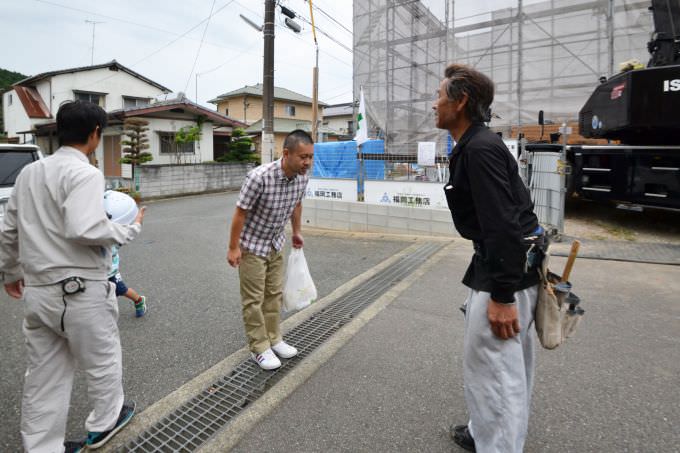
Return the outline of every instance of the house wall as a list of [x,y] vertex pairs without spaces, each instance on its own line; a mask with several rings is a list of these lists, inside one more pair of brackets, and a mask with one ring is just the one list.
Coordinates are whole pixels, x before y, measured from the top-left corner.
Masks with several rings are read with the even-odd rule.
[[[217,111],[230,117],[250,124],[254,123],[262,119],[263,115],[262,102],[262,98],[258,96],[238,96],[219,102],[217,106]],[[312,120],[312,108],[311,104],[280,100],[274,100],[274,117],[279,118],[292,118],[310,121]],[[290,116],[286,114],[286,105],[295,105],[295,116]],[[244,98],[248,105],[244,113]]]
[[253,168],[255,164],[229,163],[213,163],[211,164],[164,165],[144,165],[139,168],[140,174],[140,191],[143,198],[166,197],[180,195],[231,190],[239,190],[248,171]]
[[[279,118],[293,118],[301,120],[312,121],[312,108],[311,104],[298,103],[294,102],[286,101],[275,101],[274,108],[274,117]],[[285,109],[285,105],[291,105],[295,106],[295,116],[290,116],[286,114]]]
[[[71,101],[75,99],[74,90],[107,93],[103,107],[108,112],[123,108],[123,96],[146,98],[152,98],[161,95],[163,91],[123,71],[112,71],[107,68],[58,75],[38,82],[35,86],[52,115],[52,119],[32,119],[28,117],[20,101],[13,90],[3,94],[2,99],[5,128],[9,137],[19,136],[17,132],[32,129],[35,125],[53,121],[60,105],[66,101]],[[33,140],[33,135],[26,135],[26,142]],[[9,94],[13,97],[12,105],[8,106]]]
[[[154,164],[158,165],[167,164],[175,164],[177,161],[177,156],[173,154],[161,154],[160,136],[158,132],[171,132],[175,133],[183,127],[191,127],[195,125],[195,121],[185,120],[176,120],[153,118],[146,118],[149,122],[149,130],[147,133],[149,140],[150,148],[148,151],[152,153],[154,159],[148,164]],[[194,146],[194,154],[187,154],[181,155],[182,159],[182,163],[196,163],[213,160],[213,136],[212,132],[213,126],[212,122],[207,121],[203,123],[201,141]]]
[[343,135],[348,134],[348,122],[353,120],[351,115],[346,115],[344,116],[324,117],[322,121],[324,128],[330,129],[339,134]]
[[[17,132],[29,130],[31,129],[31,120],[26,113],[21,102],[18,97],[15,91],[13,89],[2,94],[2,101],[4,129],[7,133],[8,137],[20,137],[23,144],[23,137],[17,134]],[[27,133],[26,138],[26,143],[33,143],[33,135]],[[12,98],[12,102],[10,106],[9,102],[10,97]]]
[[[262,101],[260,97],[246,96],[237,96],[221,102],[217,105],[217,111],[230,117],[231,118],[250,124],[262,119]],[[244,110],[244,100],[247,106]]]
[[51,78],[51,97],[43,99],[54,114],[62,102],[75,99],[74,90],[106,93],[104,109],[108,112],[123,108],[123,96],[152,98],[161,95],[163,91],[123,71],[112,71],[107,68],[58,75]]
[[[278,159],[282,156],[283,146],[285,139],[288,134],[286,133],[274,133],[274,159]],[[258,136],[253,137],[253,142],[255,145],[256,153],[261,155],[261,135],[256,135]]]

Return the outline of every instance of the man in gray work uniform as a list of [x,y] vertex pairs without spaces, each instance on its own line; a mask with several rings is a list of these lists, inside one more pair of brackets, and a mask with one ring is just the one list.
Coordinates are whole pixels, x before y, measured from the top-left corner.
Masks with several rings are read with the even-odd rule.
[[129,243],[140,233],[144,212],[143,207],[132,225],[117,225],[108,219],[103,206],[105,182],[102,173],[88,162],[88,157],[96,150],[107,122],[106,112],[94,104],[76,101],[62,105],[57,114],[57,131],[61,147],[52,155],[26,166],[17,178],[0,233],[0,272],[6,292],[12,297],[25,300],[23,327],[28,361],[22,402],[21,431],[24,449],[31,453],[50,453],[80,450],[82,443],[63,442],[75,367],[85,371],[90,405],[94,406],[85,423],[88,433],[87,448],[99,448],[130,420],[134,413],[134,402],[125,402],[122,384],[122,358],[119,332],[117,327],[118,309],[114,285],[107,280],[111,259],[111,246]]

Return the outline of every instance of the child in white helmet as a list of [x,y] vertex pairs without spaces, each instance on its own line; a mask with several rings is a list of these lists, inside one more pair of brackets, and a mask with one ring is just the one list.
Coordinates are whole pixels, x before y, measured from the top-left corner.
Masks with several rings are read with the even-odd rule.
[[[124,193],[109,190],[104,193],[104,203],[107,215],[113,222],[121,224],[127,224],[133,221],[137,213],[137,206],[134,200]],[[116,297],[124,296],[131,300],[134,304],[136,317],[143,317],[147,310],[146,297],[140,295],[133,289],[128,287],[123,280],[120,271],[120,258],[118,252],[119,246],[112,246],[112,266],[108,276],[110,281],[116,285]]]

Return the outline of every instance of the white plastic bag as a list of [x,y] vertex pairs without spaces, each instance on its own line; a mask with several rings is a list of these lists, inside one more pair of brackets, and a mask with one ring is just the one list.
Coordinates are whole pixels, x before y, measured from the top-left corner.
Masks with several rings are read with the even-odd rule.
[[298,310],[302,309],[310,305],[312,301],[317,298],[317,291],[310,274],[309,270],[302,248],[292,248],[288,261],[285,278],[283,292],[283,307],[285,312]]

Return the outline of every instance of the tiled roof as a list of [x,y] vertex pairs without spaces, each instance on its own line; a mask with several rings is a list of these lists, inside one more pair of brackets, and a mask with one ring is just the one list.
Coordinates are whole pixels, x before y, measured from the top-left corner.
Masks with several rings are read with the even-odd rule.
[[354,114],[354,103],[344,103],[342,104],[338,104],[326,106],[323,110],[323,117],[346,116],[348,115],[351,116]]
[[[244,95],[259,96],[263,96],[263,85],[259,83],[255,85],[247,86],[223,94],[207,102],[215,104],[223,100]],[[309,104],[312,104],[313,99],[282,87],[274,87],[274,99],[291,101]],[[319,106],[326,106],[327,104],[318,101]]]
[[[311,133],[312,122],[308,120],[302,120],[287,118],[274,118],[274,133],[288,133],[296,129],[301,129]],[[259,133],[262,129],[262,120],[259,120],[248,127],[244,132],[251,133]]]
[[109,116],[121,118],[136,116],[177,109],[187,110],[196,114],[202,115],[206,117],[215,124],[246,128],[247,124],[229,117],[218,112],[208,109],[185,98],[181,99],[175,99],[153,103],[145,106],[134,107],[126,109],[109,112]]
[[60,70],[41,73],[27,78],[13,84],[13,86],[24,86],[31,85],[41,80],[58,75],[86,71],[107,68],[113,71],[123,71],[167,93],[172,91],[168,88],[163,86],[120,64],[115,60],[104,64],[87,66]]
[[[296,129],[301,129],[307,132],[311,132],[312,128],[312,122],[307,120],[302,120],[291,118],[274,118],[274,133],[288,133]],[[248,127],[245,131],[246,133],[251,134],[260,133],[262,129],[262,120],[259,120]],[[319,132],[324,133],[330,133],[333,131],[325,126],[319,125]]]

